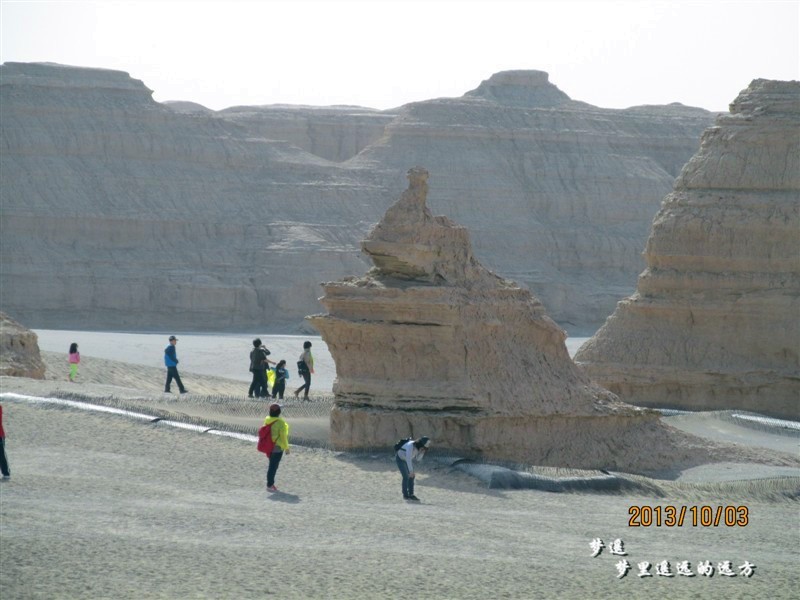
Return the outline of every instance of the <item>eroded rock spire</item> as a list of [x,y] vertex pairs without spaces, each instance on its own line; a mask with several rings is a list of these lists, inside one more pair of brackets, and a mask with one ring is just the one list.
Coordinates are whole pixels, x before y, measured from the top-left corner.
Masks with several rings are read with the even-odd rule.
[[529,291],[494,275],[473,258],[467,230],[440,216],[432,216],[425,203],[428,172],[418,167],[409,171],[409,187],[373,229],[362,245],[376,266],[364,276],[325,284],[322,302],[329,314],[309,317],[324,339],[336,363],[335,404],[330,420],[333,446],[343,449],[383,447],[403,436],[429,435],[440,446],[466,455],[574,467],[663,468],[665,460],[686,458],[660,424],[656,413],[623,404],[612,394],[591,382],[570,359],[565,344],[566,333],[545,314],[544,307]]

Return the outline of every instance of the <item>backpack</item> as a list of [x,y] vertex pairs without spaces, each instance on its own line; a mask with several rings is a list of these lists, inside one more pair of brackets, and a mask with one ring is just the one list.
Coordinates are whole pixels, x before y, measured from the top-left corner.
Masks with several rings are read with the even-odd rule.
[[269,458],[275,446],[275,442],[272,440],[271,431],[271,424],[268,424],[261,427],[258,432],[258,436],[257,451],[265,453]]
[[398,440],[398,441],[394,446],[394,448],[395,452],[399,451],[406,443],[413,440],[413,438],[408,437],[410,438],[405,438]]
[[269,354],[270,354],[269,350],[262,347],[260,347],[253,350],[250,354],[251,363],[250,367],[250,371],[254,371],[260,368],[264,368],[264,362]]

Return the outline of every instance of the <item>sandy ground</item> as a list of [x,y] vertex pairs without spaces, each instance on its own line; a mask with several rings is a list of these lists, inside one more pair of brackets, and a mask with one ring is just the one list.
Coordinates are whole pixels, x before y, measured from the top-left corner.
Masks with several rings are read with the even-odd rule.
[[[11,479],[0,483],[0,598],[251,598],[390,599],[421,595],[436,599],[505,598],[797,598],[800,557],[798,438],[727,424],[712,415],[669,417],[680,428],[764,453],[764,465],[727,463],[692,468],[673,481],[653,481],[652,493],[551,493],[529,490],[494,490],[438,460],[435,452],[420,465],[417,488],[422,504],[406,504],[400,496],[400,478],[389,453],[362,455],[338,453],[324,448],[326,399],[300,404],[287,399],[285,408],[296,444],[279,469],[276,495],[264,491],[265,460],[249,441],[172,428],[166,424],[13,399],[11,393],[45,396],[72,393],[105,404],[115,404],[232,427],[257,428],[266,407],[243,397],[247,386],[233,378],[188,374],[185,383],[194,392],[182,397],[160,393],[164,368],[100,359],[84,360],[77,384],[67,383],[63,353],[44,353],[54,379],[0,378]],[[683,526],[629,527],[630,506],[687,508]],[[690,515],[701,506],[747,508],[747,525],[692,526]],[[756,566],[754,576],[676,576],[678,563],[686,559],[696,573],[699,561],[731,562],[735,573],[747,560]],[[632,565],[626,577],[618,579],[615,565],[624,558]],[[627,557],[611,555],[609,545],[621,538]],[[673,577],[655,575],[656,564],[668,560]],[[607,547],[594,559],[589,543],[601,538]],[[650,562],[652,577],[638,577],[638,562]]]

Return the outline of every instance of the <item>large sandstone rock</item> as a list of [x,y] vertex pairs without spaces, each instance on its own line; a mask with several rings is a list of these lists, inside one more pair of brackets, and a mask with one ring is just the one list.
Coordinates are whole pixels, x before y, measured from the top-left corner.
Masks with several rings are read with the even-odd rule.
[[636,294],[622,301],[600,331],[575,356],[592,378],[633,404],[705,410],[742,409],[793,419],[800,417],[800,124],[800,82],[756,80],[731,105],[730,115],[719,117],[715,126],[705,131],[700,149],[684,168],[653,223],[645,254],[648,268],[641,274]]
[[24,377],[36,379],[45,379],[45,366],[41,358],[38,343],[38,336],[33,332],[23,326],[4,313],[0,311],[0,376]]
[[623,404],[612,394],[591,383],[570,359],[564,342],[566,333],[547,316],[541,303],[526,290],[484,268],[472,254],[468,231],[445,217],[432,215],[426,205],[428,171],[417,167],[409,171],[410,186],[363,243],[363,249],[376,265],[366,276],[325,284],[323,302],[329,313],[309,318],[321,333],[336,363],[335,404],[331,418],[331,442],[340,449],[385,447],[401,436],[427,434],[440,446],[469,455],[553,465],[637,469],[664,466],[670,442],[655,413]]
[[3,195],[0,278],[4,308],[33,327],[223,330],[297,326],[305,315],[319,310],[317,283],[365,269],[357,245],[390,204],[408,164],[429,164],[441,182],[430,196],[431,206],[467,225],[473,233],[476,256],[495,271],[527,285],[546,302],[556,320],[574,332],[596,330],[617,300],[634,289],[649,224],[678,170],[695,151],[700,132],[713,121],[709,112],[675,105],[610,111],[571,100],[538,71],[498,73],[463,97],[419,102],[386,112],[353,107],[236,107],[216,112],[188,102],[156,103],[146,85],[120,72],[45,64],[6,63],[0,67],[0,185]]

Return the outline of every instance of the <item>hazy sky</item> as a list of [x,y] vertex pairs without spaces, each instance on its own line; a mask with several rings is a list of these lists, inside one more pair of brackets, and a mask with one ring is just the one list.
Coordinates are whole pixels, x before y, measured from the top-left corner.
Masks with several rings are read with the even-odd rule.
[[190,100],[218,110],[229,106],[282,103],[319,105],[353,104],[383,109],[437,97],[462,95],[495,72],[513,69],[536,69],[550,72],[550,81],[574,99],[613,109],[639,104],[676,102],[721,111],[755,78],[800,79],[800,0],[717,1],[525,1],[411,0],[315,1],[307,0],[250,2],[154,1],[61,2],[0,0],[0,61],[42,61],[126,71],[154,91],[155,100]]

